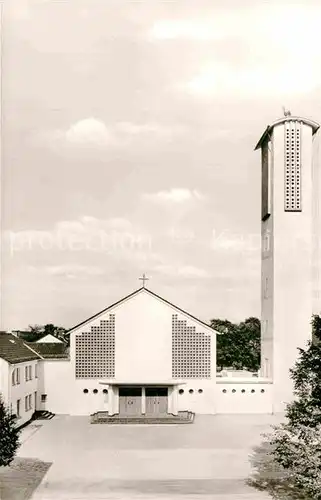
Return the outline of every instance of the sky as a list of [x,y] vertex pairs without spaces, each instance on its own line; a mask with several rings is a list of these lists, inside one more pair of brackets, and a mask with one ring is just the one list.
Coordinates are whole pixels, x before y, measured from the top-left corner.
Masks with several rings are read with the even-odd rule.
[[2,292],[1,311],[2,329],[26,329],[28,325],[52,323],[69,328],[141,287],[140,277],[144,272],[149,278],[147,288],[205,321],[218,317],[240,322],[248,316],[260,316],[260,153],[253,150],[265,127],[283,115],[282,105],[296,114],[321,121],[321,4],[317,1],[294,2],[282,1],[122,1],[97,0],[41,1],[11,0],[2,9],[2,262]]

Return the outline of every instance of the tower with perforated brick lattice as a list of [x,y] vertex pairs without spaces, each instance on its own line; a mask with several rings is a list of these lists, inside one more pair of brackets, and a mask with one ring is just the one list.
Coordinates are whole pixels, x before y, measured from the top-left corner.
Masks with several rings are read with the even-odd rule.
[[273,412],[282,412],[286,402],[291,401],[293,392],[289,371],[298,357],[298,347],[304,348],[311,337],[311,320],[313,314],[320,314],[320,248],[321,220],[320,216],[321,178],[318,145],[318,134],[319,124],[312,120],[287,114],[266,128],[256,147],[261,150],[262,187],[261,234],[262,239],[261,262],[261,305],[262,335],[261,350],[261,375],[270,378],[273,382]]

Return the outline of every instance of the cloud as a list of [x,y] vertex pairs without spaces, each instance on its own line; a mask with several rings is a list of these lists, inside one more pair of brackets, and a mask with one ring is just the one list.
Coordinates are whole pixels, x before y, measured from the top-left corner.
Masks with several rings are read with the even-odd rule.
[[161,191],[154,193],[147,193],[143,195],[143,199],[156,203],[165,204],[170,203],[174,203],[179,204],[187,202],[194,200],[203,200],[204,196],[199,191],[195,190],[191,190],[183,188],[173,188],[166,191]]
[[185,89],[190,93],[202,96],[208,96],[226,93],[240,93],[249,95],[261,94],[270,95],[281,94],[285,95],[292,94],[303,94],[311,91],[319,85],[320,78],[319,69],[315,67],[308,62],[301,62],[300,67],[300,71],[298,73],[297,61],[288,61],[287,63],[278,67],[274,68],[254,66],[246,68],[237,68],[234,66],[229,66],[219,63],[212,63],[204,67],[199,73],[186,83],[177,86],[177,88]]
[[[319,27],[321,12],[321,5],[293,5],[289,6],[279,5],[271,5],[266,4],[252,8],[232,9],[220,9],[215,12],[210,10],[206,18],[197,17],[193,19],[170,19],[158,21],[152,26],[149,35],[154,41],[187,39],[195,42],[206,40],[212,48],[210,57],[207,50],[199,59],[200,68],[194,67],[193,74],[184,81],[173,84],[172,89],[184,90],[193,95],[208,97],[227,94],[251,96],[255,94],[264,96],[287,95],[292,94],[299,95],[311,92],[321,84],[321,58],[320,54],[321,34]],[[240,60],[234,58],[238,46],[242,47]]]
[[114,139],[112,135],[104,123],[94,118],[89,118],[77,122],[70,127],[65,133],[65,138],[68,143],[79,145],[84,145],[103,146],[108,145],[113,143]]
[[141,141],[147,144],[154,140],[168,141],[180,135],[184,134],[186,130],[186,126],[171,124],[172,125],[152,123],[117,122],[108,126],[103,121],[93,117],[89,117],[78,121],[70,126],[66,130],[61,129],[43,132],[37,132],[31,140],[55,147],[63,147],[89,149],[97,149],[122,148]]

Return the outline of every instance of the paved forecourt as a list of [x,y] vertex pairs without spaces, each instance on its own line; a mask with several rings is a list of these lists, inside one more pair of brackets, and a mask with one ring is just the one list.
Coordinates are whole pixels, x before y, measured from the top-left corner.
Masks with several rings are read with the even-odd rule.
[[24,431],[26,437],[19,451],[19,457],[35,458],[53,463],[41,484],[33,495],[32,500],[134,499],[146,500],[153,499],[178,499],[187,497],[191,500],[225,499],[224,500],[266,499],[270,497],[247,486],[245,481],[252,471],[248,458],[253,448],[261,442],[260,433],[268,431],[269,425],[280,421],[280,417],[260,415],[226,415],[213,416],[197,415],[194,424],[174,425],[91,425],[87,417],[58,416],[51,420],[43,422],[42,426],[32,433],[27,427]]

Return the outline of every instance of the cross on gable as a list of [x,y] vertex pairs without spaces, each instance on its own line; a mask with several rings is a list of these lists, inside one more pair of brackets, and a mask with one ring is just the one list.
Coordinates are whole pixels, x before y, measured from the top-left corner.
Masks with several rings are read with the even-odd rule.
[[146,277],[145,272],[142,277],[141,277],[138,279],[143,281],[143,287],[145,287],[145,281],[147,281],[150,279]]

